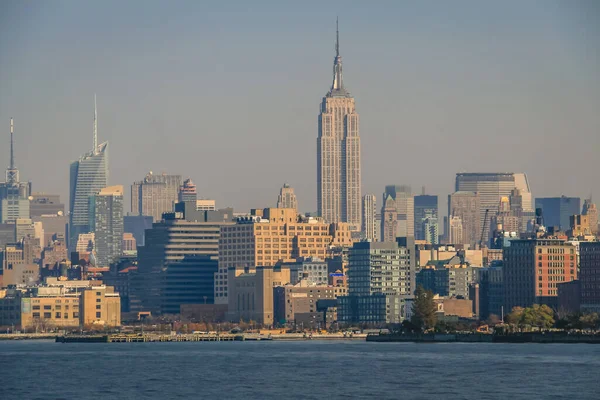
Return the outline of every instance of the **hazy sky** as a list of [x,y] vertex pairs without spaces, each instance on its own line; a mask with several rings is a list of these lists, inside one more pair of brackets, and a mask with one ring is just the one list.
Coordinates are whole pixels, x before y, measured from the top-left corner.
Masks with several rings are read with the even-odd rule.
[[340,19],[341,52],[344,64],[344,82],[356,99],[362,144],[363,192],[381,195],[385,184],[411,184],[418,194],[422,185],[442,199],[453,189],[455,172],[522,171],[528,174],[534,196],[600,196],[600,2],[567,0],[370,2],[188,1],[59,1],[29,2],[4,0],[0,2],[0,127],[5,134],[0,144],[0,167],[8,165],[9,117],[15,117],[17,163],[22,178],[33,181],[34,190],[60,194],[67,204],[69,163],[92,147],[93,92],[97,92],[100,141],[110,141],[110,183],[129,185],[149,171],[175,173],[194,179],[201,197],[216,198],[218,206],[232,206],[240,211],[252,207],[274,206],[280,186],[286,181],[295,188],[302,212],[316,210],[316,144],[319,103],[331,86],[336,14]]

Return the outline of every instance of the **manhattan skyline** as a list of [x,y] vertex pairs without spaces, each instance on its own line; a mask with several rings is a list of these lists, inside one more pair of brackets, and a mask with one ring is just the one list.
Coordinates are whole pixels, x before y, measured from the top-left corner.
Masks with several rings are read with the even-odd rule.
[[[111,143],[111,184],[129,185],[150,170],[192,177],[201,197],[215,198],[218,205],[243,209],[274,204],[279,188],[285,181],[294,187],[302,211],[316,211],[315,164],[318,102],[331,79],[331,55],[334,48],[335,18],[339,13],[343,41],[344,73],[361,114],[362,194],[379,194],[386,184],[407,184],[441,196],[451,192],[456,172],[527,172],[534,196],[600,196],[596,152],[600,145],[600,72],[598,4],[582,1],[494,5],[460,2],[451,5],[396,3],[350,7],[328,4],[315,13],[309,5],[268,7],[259,1],[254,11],[203,8],[192,3],[178,3],[176,7],[152,3],[143,8],[130,4],[119,7],[120,13],[109,12],[114,5],[41,5],[35,12],[13,1],[0,5],[0,80],[1,162],[9,166],[9,118],[15,117],[15,156],[22,181],[32,181],[34,191],[57,192],[68,200],[68,164],[88,149],[92,129],[93,93],[98,93],[98,135]],[[256,153],[268,153],[268,162],[256,162]]]

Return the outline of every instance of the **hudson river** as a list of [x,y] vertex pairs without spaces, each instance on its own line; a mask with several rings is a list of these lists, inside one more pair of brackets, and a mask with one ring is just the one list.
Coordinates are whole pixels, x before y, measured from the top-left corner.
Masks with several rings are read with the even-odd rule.
[[367,343],[362,341],[238,342],[63,344],[46,341],[0,341],[0,395],[1,399],[212,399],[318,399],[357,398],[392,399],[600,399],[600,345],[569,344],[460,344]]

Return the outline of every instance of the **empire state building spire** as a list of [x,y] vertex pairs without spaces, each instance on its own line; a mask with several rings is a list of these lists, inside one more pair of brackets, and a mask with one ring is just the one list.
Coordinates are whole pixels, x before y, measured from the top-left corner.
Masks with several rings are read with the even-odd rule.
[[336,19],[336,43],[335,45],[336,55],[334,59],[333,72],[333,81],[329,96],[340,97],[349,97],[350,95],[346,90],[343,84],[342,67],[342,59],[339,50],[339,26],[338,19]]
[[361,189],[361,175],[359,117],[355,107],[355,100],[343,85],[342,74],[342,62],[339,49],[339,28],[336,20],[336,52],[333,69],[333,82],[330,89],[323,99],[320,108],[317,143],[317,204],[319,216],[329,223],[348,223],[351,231],[360,231],[362,214]]

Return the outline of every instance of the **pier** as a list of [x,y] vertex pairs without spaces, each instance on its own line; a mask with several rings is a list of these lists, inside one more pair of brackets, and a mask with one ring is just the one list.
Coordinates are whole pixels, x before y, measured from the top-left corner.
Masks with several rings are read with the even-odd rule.
[[232,341],[249,341],[272,340],[271,335],[267,336],[256,334],[180,334],[172,335],[150,334],[124,334],[102,335],[68,335],[56,337],[56,342],[63,343],[131,343],[160,342],[209,342]]

